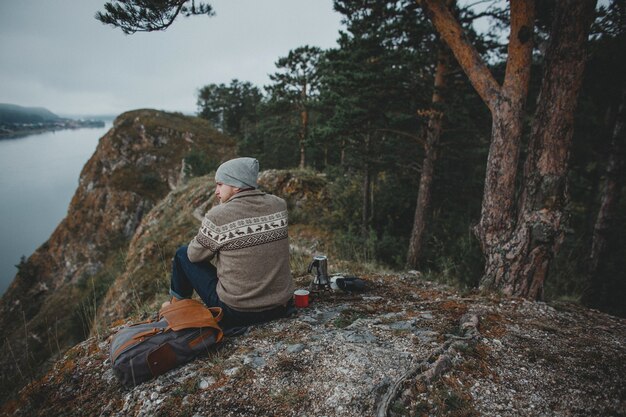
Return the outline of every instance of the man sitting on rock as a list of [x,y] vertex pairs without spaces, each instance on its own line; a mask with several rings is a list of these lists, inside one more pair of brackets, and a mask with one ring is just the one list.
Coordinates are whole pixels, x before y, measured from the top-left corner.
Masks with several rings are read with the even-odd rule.
[[[185,298],[191,298],[194,289],[208,307],[222,307],[224,315],[221,325],[226,328],[247,325],[284,317],[292,307],[291,301],[294,288],[289,266],[288,220],[286,204],[283,199],[256,189],[259,166],[257,159],[244,157],[230,160],[220,165],[215,174],[216,187],[215,195],[221,203],[208,211],[197,234],[188,245],[178,249],[174,258],[170,292],[173,302]],[[214,266],[208,261],[213,260]]]

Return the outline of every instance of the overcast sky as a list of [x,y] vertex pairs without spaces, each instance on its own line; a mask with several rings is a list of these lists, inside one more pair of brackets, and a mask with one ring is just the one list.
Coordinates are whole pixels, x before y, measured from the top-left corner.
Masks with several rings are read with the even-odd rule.
[[274,72],[276,60],[299,46],[308,45],[329,48],[336,45],[341,16],[332,10],[332,0],[210,0],[217,14],[212,17],[203,16],[181,17],[166,31],[125,35],[121,30],[102,24],[93,17],[106,0],[0,0],[0,103],[10,103],[25,106],[41,106],[61,115],[80,115],[115,114],[138,108],[152,108],[189,113],[196,113],[196,93],[199,88],[210,83],[229,83],[233,78],[251,82],[260,87],[269,83],[268,74]]

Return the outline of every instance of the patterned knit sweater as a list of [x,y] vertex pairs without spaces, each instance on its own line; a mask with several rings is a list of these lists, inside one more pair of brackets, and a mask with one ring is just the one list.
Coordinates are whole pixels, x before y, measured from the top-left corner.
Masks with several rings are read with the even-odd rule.
[[207,212],[197,235],[189,244],[187,253],[190,261],[197,262],[214,259],[218,277],[217,294],[222,301],[235,310],[246,311],[262,311],[283,305],[292,297],[294,286],[290,271],[289,260],[289,246],[287,230],[288,220],[286,204],[283,199],[257,190],[238,192],[224,203],[214,207]]

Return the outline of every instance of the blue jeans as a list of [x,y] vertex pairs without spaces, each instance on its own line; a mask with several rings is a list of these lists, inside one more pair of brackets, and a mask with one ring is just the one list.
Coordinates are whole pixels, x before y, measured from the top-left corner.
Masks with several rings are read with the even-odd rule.
[[268,321],[286,316],[291,309],[289,305],[258,312],[247,312],[235,310],[220,300],[216,290],[218,279],[216,267],[206,261],[194,263],[189,260],[187,254],[187,246],[182,246],[177,250],[173,260],[170,294],[178,299],[190,298],[195,290],[207,307],[218,307],[222,308],[224,315],[219,325],[223,328],[239,327]]

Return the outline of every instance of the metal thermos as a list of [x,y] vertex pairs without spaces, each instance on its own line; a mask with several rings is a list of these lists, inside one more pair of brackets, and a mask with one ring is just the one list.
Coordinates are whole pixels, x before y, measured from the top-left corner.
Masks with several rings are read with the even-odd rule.
[[328,262],[327,257],[323,255],[319,255],[314,257],[311,263],[308,268],[308,273],[311,273],[315,267],[315,275],[313,281],[313,287],[316,289],[330,289],[330,280],[328,274]]

